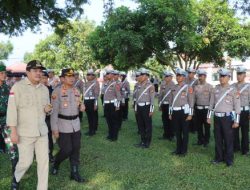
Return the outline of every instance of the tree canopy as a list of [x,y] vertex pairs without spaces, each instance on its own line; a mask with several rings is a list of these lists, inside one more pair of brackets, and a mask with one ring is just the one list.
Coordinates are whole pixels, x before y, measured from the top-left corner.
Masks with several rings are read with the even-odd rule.
[[64,31],[61,29],[68,29],[66,28],[61,28],[62,23],[65,26],[69,21],[70,18],[75,18],[80,16],[83,12],[82,5],[88,1],[86,0],[65,0],[65,6],[61,7],[59,6],[58,1],[54,0],[35,0],[37,1],[31,0],[0,0],[0,32],[9,35],[15,35],[22,34],[25,30],[29,28],[33,31],[37,30],[41,24],[46,23],[50,25],[55,28],[57,32],[61,34]]
[[0,45],[0,63],[3,63],[4,60],[8,59],[8,57],[11,53],[13,50],[13,44],[12,46],[11,42],[7,41],[8,42],[2,42],[1,40]]
[[62,37],[56,34],[56,33],[49,36],[45,39],[41,41],[37,44],[33,53],[26,53],[25,57],[25,61],[32,59],[38,59],[44,63],[47,68],[59,70],[63,68],[68,68],[70,67],[76,70],[85,70],[89,68],[96,68],[99,62],[94,61],[91,55],[92,54],[90,49],[86,42],[86,38],[94,29],[94,24],[88,21],[78,21],[71,23],[72,27],[66,34]]
[[118,68],[123,69],[134,68],[145,63],[148,59],[154,57],[160,64],[173,68],[177,66],[184,68],[191,66],[196,67],[205,62],[212,62],[218,65],[222,65],[226,62],[223,56],[226,51],[229,56],[243,58],[247,57],[250,53],[249,34],[249,25],[243,25],[235,15],[235,11],[229,7],[227,1],[213,0],[138,0],[139,6],[137,10],[132,11],[125,7],[120,7],[114,10],[100,26],[89,36],[88,41],[93,53],[93,57],[98,60],[103,64],[112,64]]

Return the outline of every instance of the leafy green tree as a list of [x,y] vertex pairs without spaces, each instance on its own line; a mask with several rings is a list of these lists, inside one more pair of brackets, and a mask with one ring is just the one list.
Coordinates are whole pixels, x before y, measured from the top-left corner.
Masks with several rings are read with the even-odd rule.
[[94,58],[100,61],[101,64],[107,65],[112,64],[115,68],[123,70],[127,70],[135,66],[139,66],[145,62],[151,54],[151,51],[146,47],[145,43],[147,43],[140,28],[144,24],[144,19],[139,12],[134,12],[130,11],[127,7],[122,6],[122,7],[115,9],[113,13],[109,15],[106,21],[103,25],[97,27],[94,32],[89,35],[88,39],[88,43],[92,50]]
[[8,57],[11,53],[13,50],[13,44],[12,46],[11,42],[7,41],[8,42],[2,42],[1,40],[0,45],[0,63],[3,63],[4,60],[8,59]]
[[227,1],[213,0],[138,0],[139,6],[137,10],[132,11],[125,7],[121,7],[114,10],[107,18],[90,36],[88,42],[93,51],[93,56],[103,64],[112,64],[118,68],[125,69],[134,68],[146,63],[149,58],[155,58],[160,64],[171,68],[180,67],[186,69],[191,66],[197,68],[201,63],[208,62],[212,62],[217,65],[225,65],[224,53],[227,52],[229,56],[243,58],[249,56],[249,27],[241,24],[239,19],[235,15],[234,10],[229,7]]
[[29,28],[33,31],[39,30],[39,26],[43,23],[46,23],[56,28],[56,32],[61,33],[66,29],[70,27],[70,25],[62,30],[61,25],[69,24],[69,18],[76,18],[80,16],[83,12],[82,5],[88,1],[86,0],[65,0],[65,6],[59,8],[58,1],[54,0],[35,0],[37,1],[29,0],[2,0],[0,3],[0,32],[9,35],[17,35],[22,33]]
[[77,70],[85,70],[89,68],[98,68],[99,63],[92,58],[91,54],[92,54],[90,49],[86,42],[87,37],[94,29],[94,24],[88,21],[80,22],[72,22],[72,28],[62,37],[56,34],[53,34],[45,39],[39,42],[36,46],[34,51],[32,55],[26,54],[28,58],[33,58],[38,59],[47,66],[45,67],[58,70],[65,68],[71,67]]

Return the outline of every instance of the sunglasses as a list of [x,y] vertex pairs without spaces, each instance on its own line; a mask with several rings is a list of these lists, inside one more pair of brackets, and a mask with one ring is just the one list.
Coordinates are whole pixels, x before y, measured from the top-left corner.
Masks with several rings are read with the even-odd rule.
[[227,76],[228,75],[220,75],[220,78],[223,78]]
[[183,76],[184,78],[184,75],[178,74],[175,76],[179,77]]
[[94,74],[87,74],[87,76],[94,76]]

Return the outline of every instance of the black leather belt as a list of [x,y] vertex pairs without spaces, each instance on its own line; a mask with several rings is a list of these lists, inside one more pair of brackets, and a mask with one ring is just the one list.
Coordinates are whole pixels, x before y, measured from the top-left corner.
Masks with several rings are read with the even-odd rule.
[[0,117],[5,117],[7,113],[8,112],[0,112]]
[[68,120],[73,120],[77,119],[79,115],[70,116],[66,116],[64,115],[58,114],[58,118]]

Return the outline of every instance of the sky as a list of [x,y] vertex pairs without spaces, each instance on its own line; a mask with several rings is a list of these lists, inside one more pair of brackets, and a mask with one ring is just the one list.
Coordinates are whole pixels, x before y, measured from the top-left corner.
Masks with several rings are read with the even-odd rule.
[[[33,52],[35,46],[40,40],[44,39],[48,36],[53,33],[53,29],[48,25],[43,24],[42,26],[41,24],[41,30],[36,33],[34,33],[29,30],[25,31],[21,36],[16,36],[9,38],[11,37],[1,34],[0,35],[0,41],[4,41],[5,42],[9,40],[12,44],[13,44],[14,48],[12,53],[7,61],[5,61],[6,65],[10,65],[18,62],[22,62],[25,52]],[[103,0],[90,0],[90,3],[83,6],[84,8],[84,13],[83,18],[86,18],[93,21],[98,25],[99,24],[103,21]],[[132,8],[130,9],[134,9],[138,6],[137,5],[136,3],[130,0],[115,0],[115,7],[118,7],[123,5]],[[58,0],[59,4],[64,0]]]

